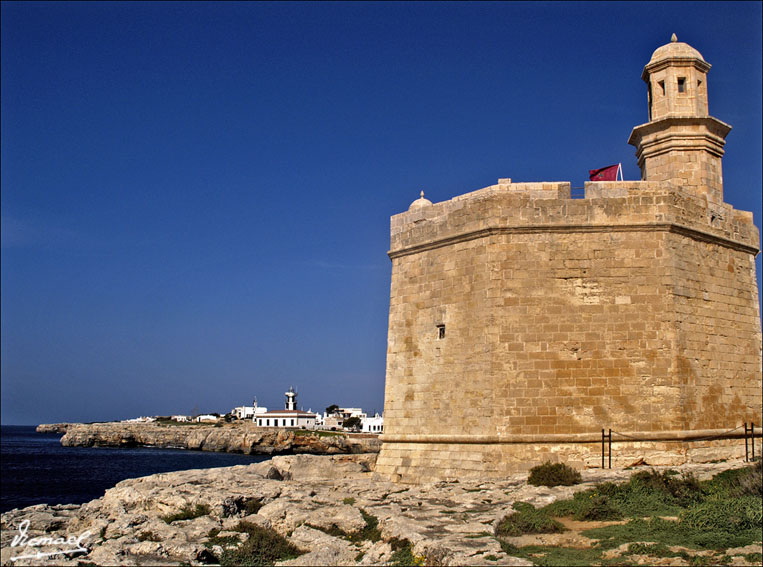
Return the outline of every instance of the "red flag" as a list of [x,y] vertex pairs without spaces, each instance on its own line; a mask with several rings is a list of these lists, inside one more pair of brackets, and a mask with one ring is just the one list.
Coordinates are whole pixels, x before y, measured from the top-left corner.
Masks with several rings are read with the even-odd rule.
[[593,170],[589,170],[589,179],[592,181],[616,181],[620,166],[619,164],[609,166]]

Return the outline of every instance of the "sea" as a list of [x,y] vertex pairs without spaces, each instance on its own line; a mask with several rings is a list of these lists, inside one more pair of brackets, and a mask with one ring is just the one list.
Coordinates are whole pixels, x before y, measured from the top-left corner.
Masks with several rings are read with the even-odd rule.
[[104,492],[122,480],[159,473],[201,468],[213,468],[255,463],[267,460],[268,456],[153,448],[108,448],[64,447],[60,444],[61,435],[37,433],[34,426],[10,426],[2,425],[0,431],[0,512],[40,504],[80,504],[103,496]]

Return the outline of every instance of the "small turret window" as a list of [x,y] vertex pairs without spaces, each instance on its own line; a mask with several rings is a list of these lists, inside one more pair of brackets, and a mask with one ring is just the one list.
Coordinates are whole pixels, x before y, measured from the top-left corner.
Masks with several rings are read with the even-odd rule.
[[678,77],[678,92],[681,93],[685,93],[686,91],[686,79],[682,77]]
[[445,326],[446,325],[442,324],[441,325],[437,325],[438,333],[438,339],[444,339],[445,337]]
[[659,81],[658,83],[661,88],[661,93],[664,97],[665,93],[665,85],[664,81]]

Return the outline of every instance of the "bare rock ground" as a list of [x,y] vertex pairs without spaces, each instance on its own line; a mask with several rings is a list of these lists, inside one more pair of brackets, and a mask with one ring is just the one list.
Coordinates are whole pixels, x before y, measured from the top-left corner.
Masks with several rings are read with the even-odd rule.
[[[627,480],[633,470],[584,470],[584,483],[571,487],[548,488],[528,486],[525,473],[497,481],[442,482],[419,485],[394,484],[373,477],[375,454],[319,456],[311,455],[282,456],[257,464],[173,472],[122,481],[98,499],[82,505],[39,505],[2,514],[1,564],[6,565],[199,565],[214,562],[223,546],[210,543],[210,533],[243,541],[248,534],[231,531],[242,520],[275,530],[307,554],[282,565],[384,565],[392,559],[394,541],[409,540],[414,556],[431,565],[530,565],[526,560],[506,555],[493,535],[496,524],[510,512],[514,501],[527,501],[538,507],[564,498],[604,480]],[[356,533],[366,525],[363,514],[377,518],[381,541],[353,541],[330,533],[333,527],[345,533]],[[739,464],[722,463],[679,466],[703,479]],[[85,534],[79,554],[34,556],[39,552],[48,554],[73,548],[65,540]],[[167,522],[162,518],[185,509],[198,511],[198,517]],[[27,545],[11,545],[27,520]],[[32,537],[63,538],[52,545],[42,545]]]

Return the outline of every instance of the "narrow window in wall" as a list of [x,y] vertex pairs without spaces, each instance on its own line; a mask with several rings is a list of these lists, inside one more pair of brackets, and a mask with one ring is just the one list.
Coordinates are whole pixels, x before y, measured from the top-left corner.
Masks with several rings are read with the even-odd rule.
[[682,77],[678,77],[678,92],[681,93],[685,93],[686,91],[686,79]]
[[441,325],[437,325],[438,333],[438,340],[446,338],[445,337],[445,326],[446,325],[442,324]]
[[665,85],[664,81],[659,81],[658,84],[661,88],[661,93],[664,97],[665,93]]

